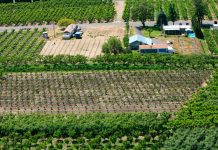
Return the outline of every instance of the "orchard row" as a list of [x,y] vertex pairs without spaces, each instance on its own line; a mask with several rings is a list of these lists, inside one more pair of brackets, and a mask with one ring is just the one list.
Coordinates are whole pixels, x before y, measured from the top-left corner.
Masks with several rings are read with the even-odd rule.
[[55,0],[52,1],[28,3],[6,4],[0,4],[0,10],[1,8],[0,17],[1,15],[0,21],[0,25],[9,24],[27,24],[32,23],[30,24],[38,23],[42,24],[43,23],[51,23],[56,22],[61,19],[63,18],[67,18],[72,19],[76,21],[81,22],[87,21],[91,23],[95,21],[99,22],[104,21],[108,21],[113,20],[115,14],[114,5],[111,1],[111,0],[104,1],[100,0],[90,0],[86,1],[80,0],[63,0],[61,1]]
[[[169,6],[170,4],[174,4],[175,5],[175,9],[179,17],[178,21],[179,20],[190,20],[194,10],[193,0],[146,0],[150,5],[151,3],[153,7],[152,12],[151,12],[149,17],[147,17],[151,20],[156,20],[158,15],[161,11],[161,8],[168,17],[169,15]],[[209,19],[210,20],[214,19],[218,19],[218,2],[215,0],[207,0],[207,7],[208,13],[207,11],[207,16],[205,16],[205,19]],[[127,21],[130,20],[131,16],[131,9],[135,4],[136,6],[138,1],[139,3],[139,0],[127,0],[125,10],[123,15],[123,19]]]

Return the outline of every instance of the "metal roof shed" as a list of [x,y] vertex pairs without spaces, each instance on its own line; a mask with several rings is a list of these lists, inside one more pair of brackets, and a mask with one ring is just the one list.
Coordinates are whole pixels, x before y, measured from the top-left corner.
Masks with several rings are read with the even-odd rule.
[[139,45],[152,45],[152,39],[144,37],[144,36],[136,34],[136,35],[130,37],[129,40],[129,44],[131,49],[134,50],[138,50],[139,49]]
[[186,29],[192,29],[191,25],[166,25],[168,26],[163,26],[164,33],[170,35],[178,35],[182,34],[186,32]]

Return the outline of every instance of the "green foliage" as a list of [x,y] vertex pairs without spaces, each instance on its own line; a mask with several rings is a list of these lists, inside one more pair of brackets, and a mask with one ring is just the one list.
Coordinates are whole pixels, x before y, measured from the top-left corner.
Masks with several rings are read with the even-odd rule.
[[[168,17],[168,18],[171,22],[170,15],[172,15],[170,12],[169,7],[170,4],[175,6],[175,10],[173,14],[174,15],[176,11],[177,16],[172,18],[178,18],[175,20],[189,20],[195,13],[195,4],[194,0],[172,0],[168,1],[164,0],[144,0],[147,3],[151,4],[153,7],[152,13],[149,19],[153,20],[157,18],[158,14],[161,10],[162,8]],[[129,20],[133,14],[132,13],[132,8],[136,7],[136,9],[139,8],[140,5],[139,4],[142,0],[126,0],[126,4],[125,9],[123,16],[123,18],[125,21],[129,21]],[[218,14],[218,9],[216,6],[216,0],[200,0],[204,3],[199,5],[204,5],[205,9],[208,10],[212,7],[213,10],[211,11],[206,11],[205,16],[206,17],[208,17],[211,21],[213,18],[213,17],[214,12],[217,18]]]
[[207,2],[204,0],[193,0],[194,8],[195,8],[194,12],[194,16],[196,16],[198,24],[202,25],[202,21],[204,18],[208,13],[209,9],[208,8]]
[[153,29],[150,28],[147,30],[149,34],[149,37],[151,37],[151,33],[153,32]]
[[60,0],[62,1],[56,0],[47,0],[45,1],[40,1],[32,3],[0,4],[0,11],[1,9],[0,16],[1,16],[0,21],[0,25],[5,24],[26,24],[30,23],[33,24],[37,22],[43,24],[41,23],[59,22],[57,21],[63,18],[67,18],[75,20],[77,22],[92,21],[90,22],[97,21],[99,22],[104,20],[109,21],[113,19],[115,15],[114,3],[110,0],[86,0],[88,1],[82,0]]
[[169,21],[172,21],[174,25],[174,23],[177,19],[178,20],[179,17],[176,11],[175,6],[174,4],[170,3],[169,8]]
[[124,46],[127,48],[129,47],[129,38],[128,34],[125,34],[124,38],[123,39]]
[[135,21],[140,20],[144,28],[145,24],[145,23],[147,19],[151,19],[153,16],[152,17],[154,9],[152,4],[147,1],[137,1],[139,2],[135,4],[131,10],[132,10],[131,15],[132,13],[131,19]]
[[[115,143],[112,145],[120,147],[116,141],[120,141],[125,148],[133,148],[133,136],[135,131],[139,131],[142,138],[145,134],[149,138],[151,142],[146,144],[146,147],[150,147],[150,144],[155,145],[159,147],[162,146],[150,136],[150,132],[155,133],[155,136],[159,136],[164,132],[166,132],[166,124],[170,116],[169,114],[165,113],[159,115],[152,113],[147,114],[145,113],[125,113],[121,114],[88,114],[79,116],[73,115],[16,115],[18,116],[11,115],[1,116],[0,123],[0,136],[1,134],[0,142],[3,141],[13,148],[13,143],[21,142],[20,144],[20,148],[23,148],[24,146],[31,147],[36,145],[36,143],[40,144],[43,148],[49,146],[50,149],[54,147],[61,149],[66,142],[64,142],[63,138],[67,138],[70,135],[68,131],[75,131],[74,139],[68,138],[68,145],[72,146],[71,142],[75,147],[82,148],[89,148],[87,147],[95,148],[99,148],[103,146],[108,148],[112,146],[110,142]],[[127,135],[127,142],[119,139]],[[55,142],[50,139],[54,136],[58,139]],[[25,137],[22,135],[29,135],[25,133],[30,131],[30,135]],[[13,138],[15,134],[19,138]],[[9,138],[11,142],[7,142]],[[91,135],[88,137],[85,135]],[[165,138],[161,139],[165,141]]]
[[197,127],[193,128],[180,128],[174,131],[173,130],[173,135],[168,139],[166,141],[164,147],[164,149],[205,149],[218,149],[218,145],[217,141],[218,135],[218,128],[216,127],[206,127],[202,128]]
[[2,69],[0,69],[0,80],[3,76],[4,70]]
[[198,19],[196,15],[195,14],[192,18],[191,23],[192,21],[192,26],[197,38],[201,39],[205,38],[204,37],[203,33],[201,29],[201,25],[198,21]]
[[162,9],[158,16],[157,22],[157,26],[160,27],[162,27],[164,25],[168,25],[168,19],[166,15],[163,11]]
[[210,29],[204,29],[204,31],[203,31],[205,39],[208,45],[209,51],[213,54],[218,54],[218,44],[215,42],[218,42],[218,38],[217,40],[218,36],[218,32],[216,31],[212,31],[212,33]]
[[44,45],[45,43],[44,39],[41,36],[42,31],[38,31],[38,29],[33,30],[35,31],[26,30],[28,31],[18,30],[20,31],[16,32],[13,30],[11,32],[7,31],[0,33],[0,45],[1,43],[0,52],[1,53],[0,60],[0,64],[4,65],[2,66],[3,68],[8,65],[15,64],[20,65],[18,64],[26,63],[30,61],[36,60],[40,51]]
[[75,24],[76,22],[74,20],[65,18],[66,19],[60,19],[57,24],[58,24],[58,26],[62,27],[66,27],[71,24]]
[[124,52],[124,49],[123,49],[121,41],[117,38],[115,37],[110,37],[107,42],[103,44],[102,49],[104,53],[108,53],[116,55],[117,54]]
[[217,58],[212,56],[206,55],[185,55],[187,56],[179,55],[150,54],[148,55],[133,54],[129,54],[106,55],[100,56],[96,58],[90,60],[83,56],[65,56],[61,55],[57,56],[52,56],[40,57],[35,61],[31,61],[26,63],[13,65],[6,65],[0,63],[0,67],[4,68],[4,72],[21,72],[42,71],[55,71],[66,70],[64,71],[71,70],[101,70],[108,69],[112,70],[127,69],[153,69],[157,70],[166,69],[212,69],[217,67],[218,62]]
[[192,96],[192,97],[183,107],[178,113],[176,119],[171,122],[170,124],[174,127],[181,126],[185,127],[190,126],[194,126],[192,127],[198,126],[202,127],[203,126],[217,126],[218,124],[218,103],[217,99],[218,89],[218,71],[216,70],[217,71],[213,74],[213,78],[207,86],[200,89],[199,89],[197,93]]

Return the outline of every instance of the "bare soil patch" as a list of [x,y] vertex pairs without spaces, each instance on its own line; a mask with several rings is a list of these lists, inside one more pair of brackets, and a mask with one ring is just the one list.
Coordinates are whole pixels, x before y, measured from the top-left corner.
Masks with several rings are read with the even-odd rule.
[[[57,31],[56,36],[56,38],[52,38],[52,39],[48,41],[40,53],[40,55],[68,55],[81,55],[85,56],[89,58],[93,58],[99,55],[101,55],[102,51],[102,46],[109,37],[114,36],[119,38],[122,39],[124,35],[124,27],[120,26],[110,25],[103,26],[105,25],[99,25],[97,26],[92,26],[83,28],[84,34],[82,39],[80,39],[62,40],[62,36],[61,38],[62,33]],[[49,31],[50,34],[52,34],[52,31]]]

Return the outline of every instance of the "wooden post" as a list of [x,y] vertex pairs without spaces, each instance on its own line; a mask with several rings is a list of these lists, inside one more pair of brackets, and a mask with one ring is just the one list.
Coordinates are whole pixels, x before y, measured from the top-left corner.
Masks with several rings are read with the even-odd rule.
[[55,22],[53,22],[53,27],[54,35],[54,39],[56,37],[55,34]]

